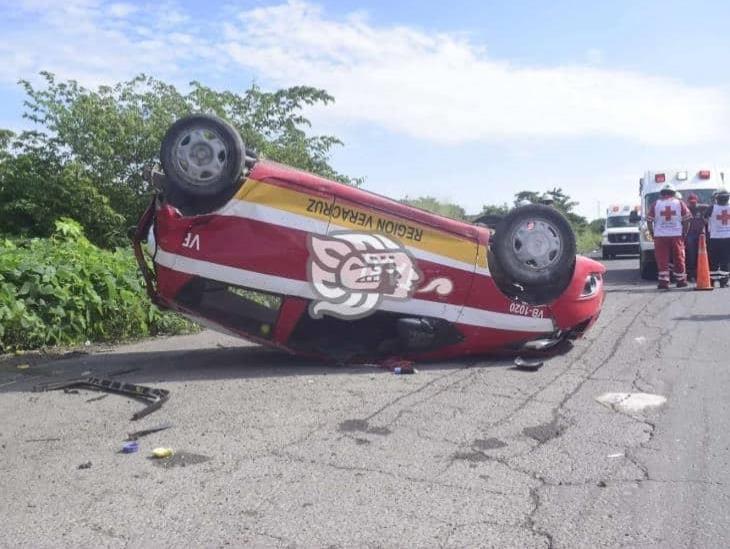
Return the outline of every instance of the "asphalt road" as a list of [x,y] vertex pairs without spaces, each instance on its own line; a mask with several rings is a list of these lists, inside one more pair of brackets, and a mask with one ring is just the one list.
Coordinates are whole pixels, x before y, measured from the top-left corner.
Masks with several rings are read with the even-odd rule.
[[[607,301],[599,323],[569,354],[549,360],[537,373],[515,370],[509,361],[477,361],[423,365],[415,375],[399,376],[372,367],[338,368],[301,360],[209,333],[154,341],[44,363],[37,358],[19,357],[0,366],[0,546],[95,546],[130,547],[146,546],[427,547],[727,547],[730,536],[729,290],[698,292],[677,290],[662,295],[638,279],[636,259],[609,261]],[[65,379],[86,372],[167,388],[173,397],[161,410],[134,424],[129,418],[141,405],[118,395],[94,400],[98,393],[30,393],[29,388],[42,381]],[[141,452],[127,456],[118,452],[128,431],[171,421],[175,427],[141,439]],[[626,408],[638,398],[629,396],[613,406],[595,399],[611,393],[650,393],[667,399],[660,406]],[[177,457],[163,464],[149,458],[152,447],[174,447]]]

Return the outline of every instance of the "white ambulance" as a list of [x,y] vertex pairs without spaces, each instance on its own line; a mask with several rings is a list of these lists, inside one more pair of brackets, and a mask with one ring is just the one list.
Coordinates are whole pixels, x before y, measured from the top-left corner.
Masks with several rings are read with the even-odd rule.
[[649,280],[656,280],[656,264],[654,256],[654,243],[647,227],[646,218],[650,205],[658,198],[661,187],[670,182],[677,191],[679,197],[686,201],[690,194],[698,195],[699,204],[712,204],[712,194],[719,188],[723,186],[724,175],[719,169],[702,169],[695,171],[684,169],[667,169],[665,170],[647,171],[640,180],[641,216],[635,214],[631,216],[632,220],[640,220],[639,233],[640,260],[639,265],[642,278]]
[[[641,207],[627,204],[613,204],[607,210],[604,225],[601,248],[602,252],[602,258],[605,260],[614,258],[618,255],[630,254],[634,255],[639,254],[639,220],[636,216]],[[637,212],[631,217],[631,211]]]

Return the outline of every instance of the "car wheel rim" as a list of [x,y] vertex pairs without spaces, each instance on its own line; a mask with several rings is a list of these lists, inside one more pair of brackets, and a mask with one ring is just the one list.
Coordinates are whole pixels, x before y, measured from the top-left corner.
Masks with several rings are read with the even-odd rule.
[[562,241],[556,227],[545,220],[527,220],[517,227],[513,233],[512,242],[512,249],[518,260],[525,266],[534,270],[542,270],[556,263],[560,259],[562,248]]
[[212,130],[199,128],[195,128],[179,136],[174,145],[174,150],[177,166],[192,184],[202,186],[206,185],[223,173],[228,157],[228,150],[221,136]]

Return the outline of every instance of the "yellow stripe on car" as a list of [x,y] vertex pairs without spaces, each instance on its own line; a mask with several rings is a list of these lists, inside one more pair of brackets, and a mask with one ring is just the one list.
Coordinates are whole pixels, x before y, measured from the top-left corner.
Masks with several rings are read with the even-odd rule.
[[475,241],[395,216],[386,215],[373,209],[341,200],[335,200],[286,188],[257,180],[248,179],[238,192],[234,198],[241,201],[262,205],[325,222],[329,221],[332,227],[382,234],[399,239],[404,245],[473,265],[476,258],[478,267],[487,267],[485,250],[478,252]]

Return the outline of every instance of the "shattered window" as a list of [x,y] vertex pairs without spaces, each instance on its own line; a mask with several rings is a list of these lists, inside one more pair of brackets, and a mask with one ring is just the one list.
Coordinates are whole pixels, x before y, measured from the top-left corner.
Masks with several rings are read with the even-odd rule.
[[178,297],[180,303],[206,318],[222,325],[260,337],[270,339],[273,333],[273,328],[276,321],[281,303],[281,297],[277,295],[241,287],[233,286],[222,282],[201,278],[195,278],[183,288]]

